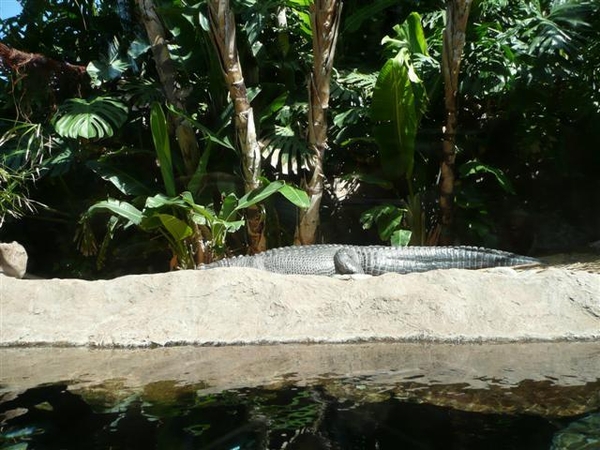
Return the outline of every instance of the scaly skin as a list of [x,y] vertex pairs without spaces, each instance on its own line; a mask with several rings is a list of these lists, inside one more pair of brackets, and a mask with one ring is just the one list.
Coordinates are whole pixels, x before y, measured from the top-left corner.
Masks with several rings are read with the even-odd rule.
[[282,247],[251,256],[241,256],[224,259],[198,268],[233,267],[249,267],[284,274],[307,274],[331,276],[340,274],[359,274],[378,275],[391,272],[399,273],[422,272],[430,270],[455,268],[466,269],[477,269],[491,267],[522,265],[540,263],[537,259],[498,250],[476,247],[461,246],[457,247],[398,247],[339,245],[317,245]]

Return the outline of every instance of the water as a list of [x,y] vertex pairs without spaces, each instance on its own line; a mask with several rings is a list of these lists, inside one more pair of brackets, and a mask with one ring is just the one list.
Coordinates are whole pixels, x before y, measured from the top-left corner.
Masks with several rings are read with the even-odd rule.
[[140,350],[34,349],[1,349],[2,365],[0,449],[438,449],[505,449],[584,450],[600,449],[600,349],[597,343],[496,345],[372,344],[325,346],[284,346],[144,349]]

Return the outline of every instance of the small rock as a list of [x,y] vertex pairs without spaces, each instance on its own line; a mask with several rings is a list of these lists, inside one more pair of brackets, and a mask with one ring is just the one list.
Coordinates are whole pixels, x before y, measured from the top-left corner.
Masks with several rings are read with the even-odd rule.
[[11,243],[0,243],[0,272],[7,276],[18,278],[23,278],[26,272],[28,256],[24,247],[15,241]]

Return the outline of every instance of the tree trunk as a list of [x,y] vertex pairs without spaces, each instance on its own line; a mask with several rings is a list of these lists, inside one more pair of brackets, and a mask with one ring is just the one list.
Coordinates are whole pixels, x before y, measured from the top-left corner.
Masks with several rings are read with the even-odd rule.
[[323,163],[324,154],[327,148],[327,114],[330,92],[330,80],[339,28],[342,5],[341,0],[315,0],[311,7],[311,21],[313,41],[313,68],[308,89],[309,93],[308,142],[311,154],[309,162],[310,178],[304,181],[304,186],[310,198],[310,204],[309,208],[301,212],[294,239],[295,245],[306,245],[315,243],[320,222],[319,210],[323,193],[324,182]]
[[[177,83],[177,72],[167,47],[165,30],[156,12],[153,0],[136,0],[141,13],[142,20],[147,32],[148,37],[151,44],[157,71],[168,102],[181,111],[185,111],[185,94]],[[175,127],[175,131],[179,147],[181,151],[187,175],[192,176],[196,170],[199,159],[199,148],[193,128],[189,123],[181,118],[171,114],[170,118]]]
[[457,109],[458,78],[464,45],[469,12],[472,0],[448,0],[446,11],[446,25],[443,37],[442,66],[445,88],[446,125],[443,129],[443,138],[442,157],[440,169],[440,200],[439,198],[441,230],[440,239],[440,244],[450,244],[452,239],[450,230],[453,222],[454,187],[455,181],[455,159],[456,153],[455,142],[458,108]]
[[[238,144],[242,157],[242,166],[246,193],[260,187],[261,155],[256,133],[252,107],[249,101],[237,50],[235,24],[234,16],[228,0],[209,0],[208,5],[210,22],[211,36],[217,52],[228,89],[235,108],[235,124]],[[266,240],[264,234],[264,215],[262,207],[258,205],[247,209],[246,214],[250,253],[255,253],[266,250]]]

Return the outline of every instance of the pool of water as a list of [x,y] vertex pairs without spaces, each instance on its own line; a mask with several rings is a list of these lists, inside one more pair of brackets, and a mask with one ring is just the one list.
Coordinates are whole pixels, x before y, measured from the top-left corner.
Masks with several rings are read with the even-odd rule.
[[305,345],[226,347],[190,347],[135,350],[98,350],[67,348],[0,349],[0,449],[420,449],[600,449],[600,344],[580,343],[495,344],[491,345],[405,344]]

